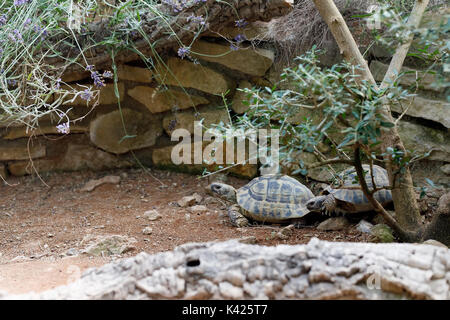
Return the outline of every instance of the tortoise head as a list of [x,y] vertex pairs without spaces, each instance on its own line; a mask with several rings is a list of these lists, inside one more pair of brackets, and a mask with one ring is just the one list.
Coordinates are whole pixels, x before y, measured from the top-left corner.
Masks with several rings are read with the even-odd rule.
[[334,211],[336,207],[336,199],[330,194],[327,194],[319,196],[313,198],[306,203],[306,206],[308,210],[312,211],[329,213]]
[[236,189],[233,187],[223,183],[216,182],[212,183],[206,187],[206,192],[219,197],[225,200],[235,203],[237,202],[236,195]]

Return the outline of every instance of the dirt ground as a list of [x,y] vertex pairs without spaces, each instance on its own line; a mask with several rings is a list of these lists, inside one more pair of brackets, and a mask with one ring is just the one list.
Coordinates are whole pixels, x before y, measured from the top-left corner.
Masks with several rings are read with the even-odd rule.
[[[344,231],[325,232],[316,230],[317,222],[312,225],[295,230],[286,241],[273,236],[281,227],[272,225],[243,228],[234,228],[229,224],[226,214],[226,205],[215,200],[205,193],[204,187],[209,184],[208,179],[185,174],[153,170],[130,169],[102,172],[45,173],[41,177],[48,187],[37,177],[11,177],[6,180],[10,185],[1,184],[0,191],[0,290],[12,293],[37,292],[46,290],[75,281],[87,268],[100,266],[115,259],[132,256],[144,251],[150,253],[165,251],[188,242],[201,242],[254,236],[258,244],[267,245],[307,243],[311,237],[333,241],[367,241],[367,235],[361,233],[352,227]],[[79,253],[83,248],[82,238],[98,235],[119,235],[135,238],[134,249],[121,255],[94,257]],[[194,213],[188,208],[180,208],[176,203],[181,197],[199,193],[203,198],[201,204],[208,208],[208,212]],[[82,187],[88,182],[109,175],[121,176],[120,184],[104,184],[89,192],[82,192]],[[156,209],[163,217],[151,222],[143,216],[145,211]],[[226,182],[237,187],[244,185],[248,181],[230,177]],[[152,233],[148,235],[142,234],[145,227],[152,227]]]

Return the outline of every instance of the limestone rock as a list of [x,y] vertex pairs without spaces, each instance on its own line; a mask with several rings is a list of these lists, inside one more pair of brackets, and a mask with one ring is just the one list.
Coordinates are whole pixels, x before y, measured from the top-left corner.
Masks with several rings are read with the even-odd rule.
[[147,68],[138,67],[126,65],[124,64],[120,64],[117,69],[118,75],[119,80],[123,80],[130,81],[145,83],[151,83],[152,81],[152,72]]
[[[218,166],[215,164],[194,164],[194,144],[192,143],[190,144],[191,156],[191,164],[184,164],[175,165],[172,160],[172,153],[174,145],[167,146],[154,149],[152,155],[152,161],[155,166],[163,168],[168,168],[184,172],[200,174],[203,173],[205,167],[209,170],[214,170]],[[236,165],[227,170],[241,177],[251,178],[255,177],[258,172],[257,165],[249,164],[243,165]],[[203,143],[203,149],[207,144],[208,143]],[[221,166],[227,166],[226,164]]]
[[208,93],[216,95],[221,95],[229,90],[233,90],[235,86],[231,81],[221,74],[207,67],[185,60],[172,57],[168,59],[167,66],[169,70],[160,68],[158,71],[159,77],[157,77],[157,81],[162,84],[196,89]]
[[437,205],[438,207],[436,211],[437,213],[441,214],[445,214],[450,215],[450,192],[447,192],[447,193],[443,195],[440,197]]
[[137,241],[135,239],[119,235],[95,236],[88,235],[82,240],[81,245],[89,244],[81,253],[87,254],[92,256],[117,255],[122,254],[135,249],[133,244]]
[[[158,138],[162,133],[162,128],[159,118],[129,109],[121,109],[126,132],[124,130],[120,110],[101,115],[91,122],[90,127],[90,138],[93,143],[100,148],[109,152],[117,154],[125,153],[131,150],[141,149],[147,147],[153,146]],[[122,139],[126,134],[132,137],[126,139]]]
[[192,54],[193,57],[203,60],[220,64],[230,69],[242,72],[254,76],[263,76],[273,63],[274,59],[274,52],[270,50],[252,47],[252,46],[243,47],[238,50],[231,50],[229,45],[224,45],[216,43],[212,43],[200,40],[195,42],[192,47],[192,51],[199,54]]
[[87,71],[82,71],[78,72],[70,72],[64,73],[62,77],[61,78],[62,81],[66,83],[73,82],[85,79],[90,78],[91,73]]
[[[247,99],[247,94],[239,90],[236,90],[236,92],[233,98],[232,103],[232,109],[238,114],[242,114],[246,112],[249,108],[249,106],[244,104],[242,101],[246,101]],[[240,82],[239,81],[238,88],[242,89],[247,88],[251,88],[252,84],[249,82],[245,80],[244,80]]]
[[219,29],[215,30],[209,30],[202,34],[203,36],[212,37],[216,37],[230,39],[234,39],[238,34],[242,34],[246,39],[250,41],[255,40],[263,41],[268,39],[267,33],[269,32],[270,22],[258,21],[254,21],[256,22],[249,23],[244,29],[235,27],[225,26],[219,26]]
[[[117,104],[117,98],[115,95],[114,84],[106,84],[103,88],[99,89],[93,87],[92,91],[99,90],[98,102],[100,105]],[[96,100],[95,97],[88,102],[84,100],[79,96],[72,101],[71,100],[75,97],[72,95],[68,95],[64,100],[66,105],[71,106],[85,106],[87,105],[92,106]],[[120,97],[120,101],[123,101],[125,94],[125,87],[123,83],[119,81],[118,85],[118,89]],[[72,87],[79,92],[83,92],[86,88],[79,85],[73,85]],[[68,90],[72,90],[67,86],[61,86],[62,88]]]
[[[57,129],[56,124],[43,123],[39,125],[39,127],[33,130],[27,130],[27,128],[23,126],[21,127],[12,127],[8,128],[8,132],[2,139],[8,140],[12,140],[25,137],[36,136],[43,135],[56,134],[60,135],[61,134]],[[70,123],[70,133],[81,133],[90,131],[88,125],[76,123],[74,124]]]
[[36,171],[40,173],[55,171],[67,171],[90,170],[96,171],[101,170],[116,168],[130,167],[133,163],[125,159],[119,159],[115,156],[111,154],[98,149],[88,144],[78,143],[69,143],[64,154],[57,157],[46,158],[33,160],[34,169],[29,161],[18,161],[8,164],[8,168],[11,174],[17,176],[22,176],[28,174],[32,174]]
[[[437,82],[437,77],[430,73],[426,73],[422,71],[413,69],[407,67],[403,67],[399,73],[407,72],[402,76],[399,80],[400,85],[404,87],[415,85],[416,82],[418,82],[421,89],[435,91],[439,92],[439,89],[432,84]],[[373,60],[370,65],[370,69],[376,81],[382,81],[388,69],[388,65],[376,60]]]
[[447,164],[442,166],[441,165],[440,169],[444,174],[449,175],[450,175],[450,164]]
[[4,179],[8,176],[6,168],[4,164],[0,163],[0,177]]
[[194,196],[185,196],[177,202],[180,207],[189,207],[193,205],[198,202]]
[[318,230],[325,231],[337,231],[342,230],[348,227],[350,224],[346,218],[344,217],[332,217],[320,223],[317,227]]
[[284,227],[279,231],[278,231],[276,235],[278,239],[282,240],[286,240],[290,238],[293,234],[293,231],[295,227],[293,224],[292,224],[285,227]]
[[46,156],[46,149],[44,145],[37,143],[30,143],[28,147],[26,139],[21,141],[0,141],[0,161],[11,160],[22,160],[40,158]]
[[117,184],[120,182],[121,178],[120,176],[114,176],[110,175],[99,179],[94,179],[87,182],[81,189],[81,191],[88,192],[92,191],[99,186],[103,184]]
[[447,249],[449,248],[444,244],[438,241],[431,239],[428,240],[424,241],[423,244],[431,245],[441,247]]
[[407,150],[413,150],[419,153],[424,153],[431,151],[430,155],[427,159],[431,160],[435,160],[439,161],[450,162],[450,144],[447,142],[450,141],[450,133],[426,127],[406,121],[399,121],[398,126],[399,134]]
[[0,294],[1,299],[81,300],[120,299],[126,300],[149,299],[228,299],[232,298],[285,300],[290,299],[336,299],[381,300],[388,299],[449,300],[450,296],[448,281],[450,254],[448,249],[423,244],[330,242],[312,238],[308,244],[294,245],[265,246],[246,244],[233,240],[223,242],[187,243],[170,251],[151,254],[143,252],[133,257],[118,260],[98,268],[88,270],[75,282],[43,292],[18,295]]
[[413,117],[417,117],[438,122],[445,126],[445,127],[450,128],[450,119],[449,115],[450,107],[450,103],[440,100],[435,100],[427,99],[417,96],[406,101],[402,101],[401,104],[393,104],[390,109],[401,114],[406,110],[406,114]]
[[135,99],[144,105],[153,113],[157,113],[172,110],[175,106],[181,110],[203,104],[208,104],[209,100],[203,97],[194,95],[190,95],[181,91],[171,90],[161,90],[154,88],[143,86],[136,86],[128,91],[128,95]]
[[150,221],[154,221],[159,219],[163,217],[162,216],[157,210],[149,210],[144,213],[144,217]]
[[153,231],[151,227],[147,227],[145,228],[144,228],[142,232],[143,232],[144,235],[148,235],[152,234]]
[[189,210],[193,213],[199,214],[203,213],[208,212],[208,208],[206,206],[202,205],[195,205],[189,208]]
[[163,122],[163,127],[169,136],[171,135],[173,131],[179,128],[183,128],[187,130],[192,134],[194,133],[194,122],[199,121],[203,119],[202,123],[204,127],[209,128],[213,124],[219,124],[221,121],[225,124],[229,123],[229,116],[227,111],[225,108],[221,108],[210,106],[211,107],[198,108],[197,111],[192,109],[181,111],[174,114],[169,114],[164,117]]
[[364,220],[362,220],[357,224],[356,229],[362,233],[370,233],[371,229],[373,226],[372,224]]
[[[319,161],[313,153],[305,152],[301,152],[296,154],[292,155],[293,161],[290,162],[284,161],[281,162],[281,167],[282,173],[288,174],[294,174],[292,173],[301,167],[297,164],[301,159],[306,166],[311,165]],[[327,166],[323,166],[310,169],[308,169],[306,175],[311,178],[317,181],[325,182],[329,182],[333,177],[333,171]],[[338,164],[332,166],[336,173],[344,169],[346,165]]]

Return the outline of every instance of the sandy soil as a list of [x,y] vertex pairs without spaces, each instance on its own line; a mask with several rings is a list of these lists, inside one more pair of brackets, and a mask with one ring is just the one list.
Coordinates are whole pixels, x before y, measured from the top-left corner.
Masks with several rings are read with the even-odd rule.
[[[143,251],[154,253],[169,250],[187,242],[200,242],[254,236],[258,244],[267,245],[307,243],[311,237],[334,241],[367,241],[367,235],[360,233],[352,227],[344,231],[325,232],[316,230],[317,220],[310,226],[295,230],[292,236],[283,241],[273,236],[281,227],[273,225],[244,228],[234,228],[229,224],[226,214],[226,206],[205,194],[204,187],[209,184],[208,179],[185,174],[162,171],[145,171],[141,168],[103,172],[52,173],[40,176],[45,184],[37,177],[11,177],[7,180],[9,185],[0,185],[0,289],[11,293],[38,292],[69,283],[77,279],[86,268],[99,266],[119,258],[131,256]],[[135,250],[120,255],[104,257],[94,257],[83,255],[67,256],[68,251],[80,252],[83,248],[83,237],[98,235],[120,235],[136,239]],[[203,198],[201,204],[208,208],[208,212],[192,213],[189,208],[181,208],[175,203],[184,196],[199,193]],[[117,175],[122,178],[119,184],[104,184],[89,192],[80,191],[87,182],[108,175]],[[144,211],[156,209],[163,217],[155,221],[144,219]],[[248,181],[230,177],[226,182],[238,187],[244,185]],[[153,231],[150,235],[143,234],[144,227],[151,227]]]

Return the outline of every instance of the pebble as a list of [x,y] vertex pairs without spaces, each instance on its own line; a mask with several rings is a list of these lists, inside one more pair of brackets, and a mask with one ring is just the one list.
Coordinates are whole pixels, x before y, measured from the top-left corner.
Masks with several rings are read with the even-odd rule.
[[78,255],[78,250],[75,248],[71,248],[67,250],[66,253],[67,256],[73,256]]
[[181,199],[177,201],[177,204],[181,207],[188,207],[192,206],[197,202],[195,197],[193,196],[186,196]]
[[158,220],[158,219],[162,218],[162,215],[156,210],[149,210],[144,213],[144,217],[149,220],[152,221]]
[[356,229],[362,233],[370,233],[371,229],[373,226],[374,225],[364,220],[362,220],[357,224]]
[[195,205],[190,208],[190,210],[192,213],[196,213],[198,214],[203,213],[208,211],[208,208],[206,206],[202,205]]
[[152,234],[153,231],[151,227],[147,227],[145,228],[144,228],[142,232],[143,232],[144,235],[148,235]]
[[344,217],[334,217],[326,220],[322,222],[317,226],[317,230],[326,231],[338,231],[344,229],[349,226],[349,224],[348,220]]

